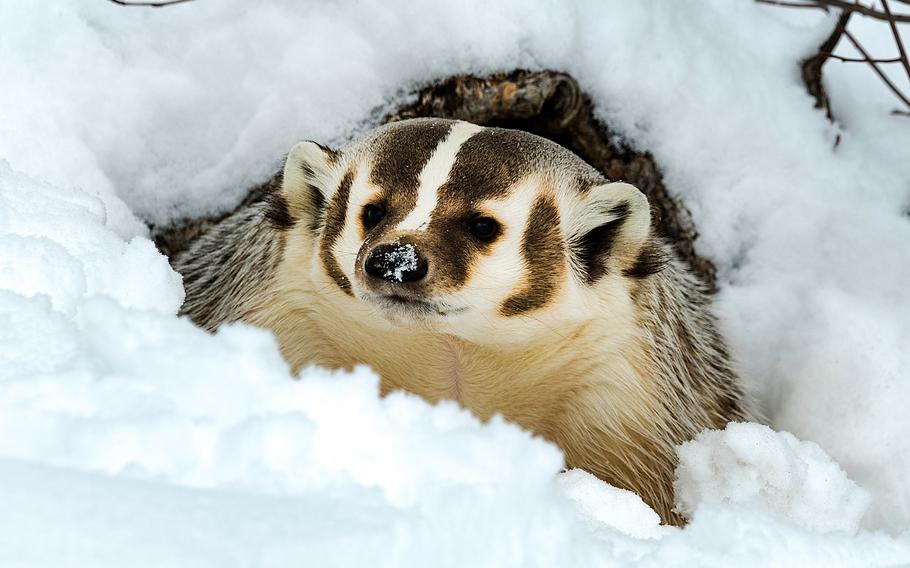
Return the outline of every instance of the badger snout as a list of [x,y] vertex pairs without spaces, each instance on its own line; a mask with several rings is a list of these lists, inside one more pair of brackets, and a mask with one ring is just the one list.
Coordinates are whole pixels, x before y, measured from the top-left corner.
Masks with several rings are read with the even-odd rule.
[[414,243],[397,240],[390,243],[379,244],[368,250],[363,252],[358,271],[362,283],[365,289],[362,299],[380,308],[385,316],[396,322],[423,320],[428,317],[447,315],[447,309],[432,298],[430,262]]
[[424,325],[431,320],[463,313],[468,310],[467,306],[452,302],[452,298],[447,298],[440,289],[440,277],[445,278],[446,262],[433,262],[440,257],[439,252],[419,238],[411,235],[399,235],[393,240],[367,244],[359,251],[355,267],[357,288],[356,293],[361,300],[379,309],[380,313],[395,324],[420,322]]
[[429,270],[429,261],[422,256],[413,244],[396,242],[396,243],[376,245],[366,256],[363,266],[363,270],[369,280],[394,284],[408,284],[420,282],[426,277]]

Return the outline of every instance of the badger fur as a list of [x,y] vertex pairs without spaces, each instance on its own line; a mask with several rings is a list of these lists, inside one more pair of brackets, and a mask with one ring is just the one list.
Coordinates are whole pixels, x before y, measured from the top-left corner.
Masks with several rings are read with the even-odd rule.
[[630,184],[608,181],[575,155],[555,143],[527,133],[438,119],[418,119],[389,124],[337,150],[304,141],[293,148],[266,201],[247,206],[220,223],[172,261],[183,275],[187,298],[182,311],[207,330],[237,319],[272,330],[293,370],[310,363],[340,369],[366,362],[380,374],[382,393],[401,388],[432,401],[452,398],[484,420],[496,412],[560,446],[568,466],[586,469],[613,485],[635,491],[669,523],[683,522],[673,510],[674,447],[705,429],[753,418],[752,406],[731,366],[730,354],[716,327],[703,287],[654,233],[647,198]]

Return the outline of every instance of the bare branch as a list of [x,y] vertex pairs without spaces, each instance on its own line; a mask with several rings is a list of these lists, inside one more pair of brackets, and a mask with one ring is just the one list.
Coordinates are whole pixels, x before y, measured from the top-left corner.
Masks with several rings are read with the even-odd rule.
[[[785,0],[755,0],[759,3],[786,7],[822,9],[827,12],[832,8],[840,8],[840,16],[834,30],[820,47],[817,54],[802,61],[801,66],[803,79],[809,92],[816,100],[816,108],[825,108],[827,117],[832,120],[830,102],[823,87],[821,76],[821,68],[829,58],[844,62],[859,62],[868,64],[892,93],[910,108],[910,100],[879,67],[880,64],[900,63],[905,71],[910,82],[910,60],[897,27],[897,22],[910,22],[910,15],[895,14],[890,10],[889,0],[881,0],[882,11],[878,11],[875,7],[862,4],[857,0],[807,0],[803,1]],[[899,53],[897,58],[872,58],[852,35],[846,29],[848,18],[853,12],[888,22],[893,37]],[[846,35],[850,41],[861,54],[862,58],[845,57],[832,53],[842,35]],[[910,6],[910,0],[892,0],[902,4]],[[893,114],[905,115],[907,111],[897,110]]]
[[173,0],[151,1],[137,1],[115,0],[108,0],[111,2],[121,6],[144,7],[160,8],[192,1],[193,0]]
[[824,6],[815,2],[804,2],[781,0],[756,0],[756,2],[764,4],[779,6],[799,8],[828,9]]
[[881,0],[883,9],[889,18],[889,25],[900,55],[899,59],[903,65],[909,81],[910,81],[910,61],[908,57],[894,19],[891,12],[888,4],[888,0]]
[[879,77],[898,98],[910,109],[910,101],[894,84],[880,68],[856,39],[849,31],[845,31],[845,35],[865,59]]
[[[871,61],[864,58],[850,58],[831,53],[821,53],[821,56],[843,62],[849,62],[868,63]],[[902,62],[901,58],[897,57],[896,58],[884,59],[874,59],[870,62],[881,64],[896,63]]]
[[[852,2],[844,0],[808,0],[805,2],[786,0],[755,0],[759,3],[786,7],[801,8],[810,8],[821,9],[826,11],[830,8],[836,8],[847,11],[856,12],[862,15],[883,21],[910,22],[910,14],[894,14],[889,11],[878,11],[873,7],[862,4],[857,1]],[[910,0],[895,0],[905,4],[910,5]]]
[[884,21],[906,22],[910,22],[910,15],[904,14],[888,14],[884,12],[876,10],[872,7],[861,4],[857,1],[853,2],[842,0],[816,0],[817,4],[827,7],[833,7],[856,12],[865,16]]
[[833,52],[844,33],[852,12],[848,11],[841,11],[838,21],[830,34],[820,46],[816,55],[805,59],[801,62],[801,69],[803,80],[809,92],[816,100],[815,108],[824,108],[828,119],[833,121],[833,115],[831,110],[830,101],[825,91],[822,81],[822,67],[828,58],[826,54]]

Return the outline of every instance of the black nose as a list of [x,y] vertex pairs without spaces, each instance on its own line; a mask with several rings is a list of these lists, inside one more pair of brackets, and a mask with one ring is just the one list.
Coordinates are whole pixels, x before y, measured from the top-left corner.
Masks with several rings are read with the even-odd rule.
[[420,256],[412,244],[391,244],[379,245],[370,253],[365,262],[364,268],[366,273],[371,276],[395,283],[412,283],[422,280],[428,272],[428,261]]

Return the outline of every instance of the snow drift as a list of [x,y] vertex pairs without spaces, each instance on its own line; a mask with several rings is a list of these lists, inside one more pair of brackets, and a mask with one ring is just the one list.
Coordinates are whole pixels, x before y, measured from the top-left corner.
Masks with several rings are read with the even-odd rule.
[[[60,1],[0,4],[0,356],[0,563],[6,565],[491,565],[820,565],[868,566],[910,564],[910,443],[903,404],[910,396],[910,222],[902,213],[910,202],[910,165],[901,153],[910,143],[907,127],[887,116],[888,100],[861,88],[864,78],[834,70],[828,84],[836,108],[844,109],[842,127],[830,125],[804,92],[795,62],[815,48],[832,21],[789,22],[789,15],[748,1],[699,4],[602,2],[406,3],[190,2],[159,11]],[[377,397],[377,378],[366,368],[347,374],[308,369],[294,382],[268,333],[238,324],[209,335],[174,316],[184,297],[179,279],[148,239],[145,224],[231,209],[251,184],[268,178],[292,144],[303,137],[333,143],[369,126],[412,87],[457,72],[485,73],[519,67],[560,69],[572,73],[594,99],[598,112],[633,144],[653,152],[670,186],[690,207],[701,234],[697,245],[720,269],[718,309],[746,376],[778,431],[745,424],[706,434],[680,448],[679,507],[693,518],[684,530],[661,526],[640,499],[577,471],[564,473],[557,449],[498,419],[482,425],[450,403],[432,407],[406,394]]]

